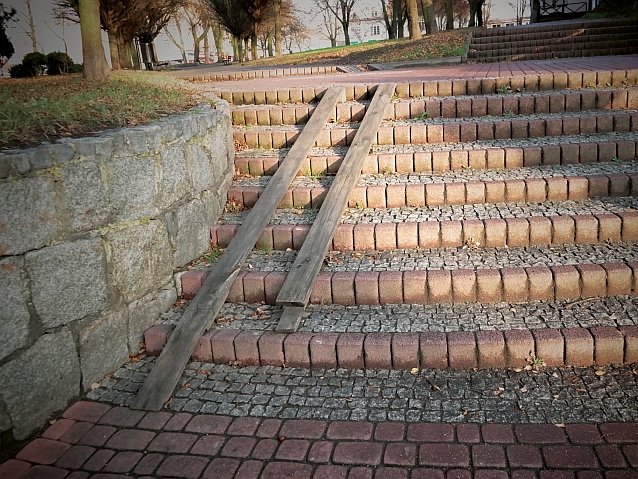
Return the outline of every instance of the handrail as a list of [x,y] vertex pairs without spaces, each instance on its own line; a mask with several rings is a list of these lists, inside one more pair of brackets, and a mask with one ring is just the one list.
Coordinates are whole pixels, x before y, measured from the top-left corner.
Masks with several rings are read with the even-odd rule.
[[[543,2],[540,7],[540,15],[546,14],[557,13],[562,13],[564,16],[566,12],[571,13],[589,12],[589,3],[585,1],[577,3],[563,3],[559,5],[555,5],[547,4]],[[584,11],[580,8],[584,6]]]

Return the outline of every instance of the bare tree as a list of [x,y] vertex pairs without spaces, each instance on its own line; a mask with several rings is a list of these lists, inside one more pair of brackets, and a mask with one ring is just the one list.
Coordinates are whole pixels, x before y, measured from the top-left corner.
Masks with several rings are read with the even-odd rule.
[[444,0],[445,11],[446,21],[446,30],[453,30],[454,28],[454,7],[453,0]]
[[404,7],[404,0],[381,0],[382,10],[382,14],[388,35],[388,39],[403,38],[403,25],[402,18]]
[[194,0],[186,7],[181,10],[182,18],[186,21],[189,26],[193,40],[193,47],[194,63],[199,63],[200,55],[200,46],[202,41],[208,34],[212,13],[209,8],[209,5]]
[[251,20],[246,12],[240,8],[239,0],[206,0],[219,22],[231,35],[231,42],[233,46],[233,57],[239,61],[243,61],[243,41],[245,36],[250,35],[251,27]]
[[416,0],[406,0],[406,6],[409,29],[409,35],[411,40],[420,39],[422,38],[419,20],[418,6],[417,5]]
[[529,6],[529,0],[515,0],[512,2],[508,2],[508,3],[515,13],[517,25],[522,25],[523,20],[526,11]]
[[[319,9],[322,16],[322,24],[324,31],[321,32],[331,43],[332,48],[337,46],[337,37],[340,29],[340,25],[335,15],[332,14],[329,9]],[[337,0],[328,0],[335,4]]]
[[278,58],[282,56],[282,46],[281,48],[282,38],[281,13],[282,0],[274,0],[273,7],[274,19],[275,41],[275,54]]
[[38,52],[38,43],[36,35],[36,29],[31,7],[32,0],[21,0],[21,4],[25,7],[26,11],[23,11],[19,9],[17,11],[18,16],[24,20],[28,24],[28,29],[21,26],[22,29],[27,36],[28,36],[32,43],[33,52]]
[[351,20],[352,10],[356,0],[315,0],[318,7],[328,9],[341,25],[344,36],[345,45],[350,45],[350,40],[349,29]]
[[493,6],[492,0],[484,0],[482,11],[483,23],[485,26],[488,23],[491,17],[491,9]]
[[100,25],[100,6],[98,0],[79,0],[79,11],[82,42],[83,66],[83,77],[88,80],[104,81],[108,80],[109,70],[102,43]]
[[212,29],[213,36],[218,59],[216,60],[219,62],[223,62],[223,34],[221,26],[219,22],[215,19],[212,23],[211,29]]
[[179,36],[179,41],[174,37],[168,28],[168,26],[164,27],[164,32],[169,38],[174,45],[179,49],[182,56],[182,60],[184,64],[188,63],[188,58],[185,49],[183,36],[180,21],[175,19],[175,23]]

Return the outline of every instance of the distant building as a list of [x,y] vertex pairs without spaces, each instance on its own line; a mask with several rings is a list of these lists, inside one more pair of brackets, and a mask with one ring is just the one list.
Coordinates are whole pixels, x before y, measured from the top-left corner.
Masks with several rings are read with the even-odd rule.
[[[510,18],[508,19],[491,19],[484,25],[488,28],[508,27],[517,25],[516,18]],[[527,17],[523,19],[522,25],[526,25],[530,23],[530,19],[531,18]]]

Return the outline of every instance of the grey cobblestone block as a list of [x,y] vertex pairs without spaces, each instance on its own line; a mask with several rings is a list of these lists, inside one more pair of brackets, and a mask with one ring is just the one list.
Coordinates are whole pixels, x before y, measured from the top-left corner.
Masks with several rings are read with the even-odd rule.
[[87,239],[45,248],[29,253],[25,256],[25,268],[31,281],[32,301],[45,329],[53,328],[101,311],[107,307],[108,295],[104,249],[100,239]]
[[159,204],[160,208],[164,209],[169,207],[184,197],[190,189],[186,159],[183,145],[177,145],[164,149],[161,154],[161,161],[160,161],[162,172],[160,182],[161,197],[159,199]]
[[172,245],[174,262],[174,267],[177,268],[184,266],[207,251],[210,241],[210,232],[209,228],[210,222],[214,217],[206,210],[203,202],[198,200],[194,200],[181,206],[174,212],[167,213],[166,218],[166,222],[170,241]]
[[[139,345],[142,340],[144,332],[153,325],[157,323],[158,319],[163,312],[167,311],[168,317],[172,317],[170,313],[169,307],[174,304],[177,299],[177,294],[172,282],[166,284],[157,292],[153,292],[136,301],[131,302],[128,306],[127,342],[129,353],[136,354],[139,352]],[[176,310],[177,315],[184,311]]]
[[26,178],[17,182],[7,182],[0,184],[0,205],[7,205],[0,210],[0,222],[3,226],[0,230],[0,255],[17,255],[33,249],[41,248],[53,239],[57,231],[57,214],[55,206],[55,196],[53,188],[53,180],[44,176]]
[[107,193],[108,189],[103,180],[101,170],[97,162],[86,161],[65,165],[61,171],[65,189],[67,205],[70,218],[70,227],[73,232],[85,231],[100,228],[107,224],[110,216]]
[[41,336],[30,348],[15,359],[0,367],[0,382],[3,386],[0,393],[14,425],[13,432],[14,437],[19,440],[26,438],[33,430],[39,427],[55,413],[65,408],[70,400],[80,393],[80,366],[74,340],[70,331],[63,329],[62,331]]
[[141,158],[125,157],[114,158],[108,165],[110,181],[108,183],[109,187],[108,196],[112,212],[112,220],[116,222],[133,220],[148,217],[154,217],[158,210],[157,206],[158,202],[157,193],[158,174],[155,159],[150,157]]
[[25,277],[21,258],[7,258],[0,261],[0,295],[3,299],[4,305],[0,312],[0,360],[26,345],[28,340],[30,315],[26,305],[28,299],[25,295]]

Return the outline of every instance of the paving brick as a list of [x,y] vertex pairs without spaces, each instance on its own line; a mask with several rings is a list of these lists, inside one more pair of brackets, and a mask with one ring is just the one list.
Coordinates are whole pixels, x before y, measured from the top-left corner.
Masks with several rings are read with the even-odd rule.
[[575,232],[575,223],[572,217],[566,216],[552,216],[551,219],[553,229],[552,244],[571,244],[574,242]]
[[543,202],[546,200],[547,196],[546,190],[547,184],[544,179],[538,178],[529,178],[525,180],[526,188],[526,198],[527,202]]
[[529,244],[533,246],[536,245],[547,245],[552,243],[552,223],[550,219],[546,217],[528,217],[529,229]]
[[348,472],[348,468],[343,466],[326,465],[322,465],[317,467],[313,476],[313,479],[346,479]]
[[567,177],[568,183],[568,199],[571,200],[585,199],[589,197],[589,182],[587,178],[581,177]]
[[430,303],[451,303],[453,299],[452,284],[450,271],[438,270],[429,270],[427,273],[427,279],[428,297]]
[[437,332],[424,332],[420,336],[421,368],[445,369],[448,365],[448,359],[447,338],[445,333]]
[[382,445],[377,443],[340,442],[336,445],[333,456],[333,462],[338,464],[355,465],[377,465],[381,463],[382,449]]
[[451,270],[452,292],[453,300],[455,303],[468,302],[472,302],[476,301],[476,277],[473,270]]
[[354,306],[356,302],[354,286],[354,281],[355,275],[350,272],[337,272],[332,275],[332,296],[334,304],[339,304],[347,306]]
[[293,439],[285,439],[280,445],[275,455],[275,460],[282,460],[303,461],[305,458],[311,443],[307,440]]
[[97,471],[101,470],[115,453],[114,451],[110,450],[103,449],[97,451],[88,461],[83,464],[83,469],[90,471]]
[[631,269],[623,263],[606,263],[602,265],[607,274],[607,296],[626,295],[631,293],[633,281],[633,274]]
[[464,331],[449,332],[447,336],[448,342],[448,351],[450,367],[458,369],[473,368],[477,366],[477,352],[476,341],[473,333]]
[[638,215],[634,212],[623,212],[617,214],[622,220],[622,241],[633,241],[638,240]]
[[507,223],[502,219],[493,218],[495,219],[488,219],[484,220],[485,230],[485,246],[490,247],[501,247],[507,245]]
[[50,465],[55,463],[59,459],[68,451],[71,449],[71,445],[66,443],[42,438],[37,438],[28,444],[16,455],[16,459],[31,462],[38,464]]
[[74,404],[63,413],[63,418],[79,421],[93,422],[97,422],[105,413],[111,409],[111,406],[104,404],[85,401],[79,401]]
[[627,467],[627,464],[620,449],[618,447],[611,445],[599,445],[594,448],[602,467],[607,468],[623,468]]
[[399,271],[386,271],[379,273],[379,302],[382,304],[399,304],[403,303],[403,273]]
[[399,223],[396,225],[397,247],[400,249],[414,249],[419,246],[418,235],[418,223],[414,222],[407,223]]
[[516,425],[514,428],[516,436],[519,442],[523,444],[558,444],[567,442],[566,436],[563,428],[558,427],[552,424],[525,424],[521,425]]
[[571,366],[579,366],[584,367],[594,365],[594,342],[592,337],[588,330],[583,328],[566,328],[561,330],[565,340],[565,364]]
[[537,447],[526,445],[507,446],[507,454],[510,467],[543,468],[543,463],[539,449]]
[[374,436],[375,441],[403,441],[405,434],[405,424],[396,422],[382,422],[377,424],[375,429]]
[[402,443],[394,442],[396,443],[391,443],[386,446],[383,462],[385,465],[404,466],[413,466],[416,461],[417,445],[412,443]]
[[638,445],[627,445],[629,446],[624,446],[622,449],[627,459],[633,468],[638,467]]
[[258,341],[259,357],[261,366],[275,366],[280,367],[285,364],[284,355],[283,342],[285,338],[283,335],[270,331],[266,331],[261,336]]
[[312,445],[308,454],[307,460],[310,462],[319,463],[325,463],[329,462],[332,454],[333,447],[333,443],[328,441],[315,441]]
[[507,218],[505,219],[507,226],[507,245],[510,247],[522,247],[529,246],[529,224],[527,218]]
[[427,133],[427,143],[429,144],[438,143],[442,143],[444,139],[444,130],[443,125],[429,124],[426,129]]
[[501,181],[489,181],[485,183],[486,193],[486,203],[501,203],[505,202],[505,182]]
[[550,178],[546,178],[547,188],[547,201],[562,201],[567,199],[568,195],[568,186],[566,178],[552,177]]
[[476,334],[476,343],[478,351],[478,363],[480,368],[503,367],[506,363],[506,347],[502,332],[498,331],[478,331]]
[[637,436],[638,438],[638,423],[604,423],[599,425],[600,430],[604,437],[606,442],[611,443],[634,443]]
[[463,234],[462,225],[461,221],[445,221],[440,223],[441,247],[448,248],[452,248],[462,246],[463,242]]
[[326,433],[326,439],[331,440],[371,440],[374,424],[369,422],[334,421],[330,424]]
[[13,459],[10,459],[0,465],[0,477],[8,479],[16,479],[24,474],[31,467],[30,463]]
[[392,369],[392,360],[391,349],[392,335],[388,333],[370,333],[365,336],[364,345],[365,365],[367,369]]
[[620,329],[624,337],[625,341],[625,356],[624,361],[628,364],[638,362],[638,326],[631,325],[633,326],[622,326]]
[[613,327],[595,327],[591,329],[591,333],[594,339],[594,355],[595,363],[599,365],[618,364],[622,364],[624,357],[624,338],[621,332]]
[[476,269],[477,287],[477,301],[484,303],[496,303],[501,301],[502,297],[502,284],[501,275],[498,270],[484,269]]
[[543,457],[547,466],[551,468],[564,468],[571,469],[575,468],[594,469],[599,467],[599,463],[591,447],[577,446],[547,446],[542,448]]
[[232,421],[229,417],[213,415],[195,415],[185,428],[185,432],[191,432],[203,434],[224,434],[224,433]]
[[[20,479],[62,479],[68,476],[69,471],[65,469],[44,465],[36,465],[28,469],[22,476],[21,474]],[[98,479],[100,479],[99,476],[92,476]]]
[[60,437],[60,441],[65,442],[71,444],[75,444],[93,427],[93,423],[83,422],[77,422],[70,428]]
[[559,330],[551,329],[536,329],[532,331],[535,341],[536,348],[535,357],[542,359],[547,366],[561,366],[565,364],[564,355],[564,339]]
[[474,467],[505,467],[506,465],[505,452],[501,446],[493,445],[474,445],[472,448],[472,463]]
[[565,429],[571,443],[576,444],[598,444],[603,442],[601,434],[595,424],[568,424]]
[[456,444],[422,444],[419,450],[419,465],[424,466],[453,467],[465,467],[469,466],[469,455],[467,446]]
[[106,442],[106,447],[118,450],[145,450],[155,435],[153,432],[128,429],[120,429]]
[[526,360],[530,358],[530,353],[534,351],[534,340],[532,334],[527,330],[506,330],[504,333],[505,339],[506,365],[512,367],[516,366],[520,367],[526,364]]
[[127,473],[133,469],[136,465],[144,456],[143,453],[123,451],[114,456],[103,469],[104,472],[119,473]]
[[320,335],[314,335],[310,341],[310,350],[311,364],[313,368],[337,368],[336,346],[337,340],[339,335],[334,333],[324,333]]
[[197,440],[197,436],[193,434],[166,432],[162,432],[156,436],[148,446],[147,450],[154,452],[171,453],[186,453]]
[[[80,469],[85,462],[92,456],[96,449],[88,446],[73,446],[68,450],[55,462],[55,466],[60,468],[75,469]],[[3,475],[0,467],[0,477],[7,477]],[[10,474],[8,477],[12,477]]]
[[417,424],[408,424],[407,440],[411,442],[454,442],[454,428],[451,424],[435,423],[417,423]]
[[490,140],[495,140],[494,122],[478,122],[477,125],[477,138],[479,141]]
[[234,339],[235,354],[238,361],[244,364],[254,366],[260,365],[259,350],[258,343],[260,338],[263,333],[259,331],[245,331],[240,332]]
[[221,449],[225,442],[225,437],[217,435],[209,435],[200,437],[197,441],[193,446],[190,452],[194,454],[198,454],[212,456],[216,455]]
[[479,247],[485,244],[485,228],[484,223],[480,220],[462,220],[463,241],[462,239],[464,245],[475,245],[478,243]]
[[551,267],[554,278],[555,288],[555,300],[561,300],[581,298],[580,283],[580,275],[578,271],[574,266],[568,265],[564,265],[560,266],[555,266]]
[[606,271],[599,265],[588,265],[578,265],[577,268],[580,273],[581,279],[581,288],[583,297],[604,297],[607,295],[606,282]]
[[392,336],[392,363],[393,369],[404,370],[410,370],[419,366],[419,335],[415,333],[394,333]]

